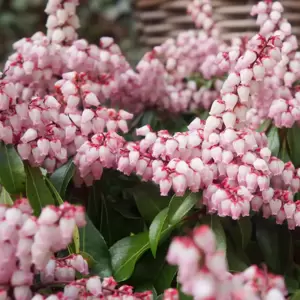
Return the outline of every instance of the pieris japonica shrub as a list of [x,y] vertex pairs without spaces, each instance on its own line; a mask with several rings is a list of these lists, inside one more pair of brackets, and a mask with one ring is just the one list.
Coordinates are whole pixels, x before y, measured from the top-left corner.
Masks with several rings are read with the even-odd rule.
[[146,53],[136,68],[132,68],[113,39],[103,36],[96,46],[78,36],[79,20],[75,12],[80,0],[49,0],[45,10],[48,15],[45,34],[38,32],[31,37],[22,39],[13,44],[14,52],[8,58],[0,79],[0,180],[2,188],[0,198],[0,299],[34,300],[117,299],[132,299],[265,300],[298,299],[300,294],[300,258],[299,254],[300,198],[299,122],[300,118],[300,57],[296,38],[279,2],[263,1],[253,7],[251,14],[258,17],[259,33],[249,39],[237,38],[228,43],[222,41],[212,17],[212,9],[209,0],[194,0],[187,9],[195,23],[196,31],[187,31]]

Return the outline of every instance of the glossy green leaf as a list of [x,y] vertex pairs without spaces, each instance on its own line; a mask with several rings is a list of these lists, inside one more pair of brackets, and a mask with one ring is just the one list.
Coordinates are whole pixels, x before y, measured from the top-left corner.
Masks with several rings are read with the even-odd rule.
[[149,237],[150,247],[154,257],[156,256],[157,247],[159,243],[161,236],[162,231],[165,226],[167,226],[167,220],[168,212],[168,208],[165,208],[155,217],[149,228]]
[[168,222],[172,225],[176,224],[181,221],[184,216],[195,206],[195,204],[201,200],[201,197],[199,193],[190,193],[190,192],[185,194],[185,195],[181,197],[177,196],[173,196],[171,200],[169,205],[168,218]]
[[3,186],[1,189],[0,200],[0,204],[11,205],[13,204],[13,201],[9,194]]
[[[234,273],[237,272],[241,272],[245,270],[248,266],[241,255],[241,253],[238,253],[234,247],[233,246],[229,239],[226,240],[227,250],[227,259],[228,265],[230,272]],[[243,251],[242,254],[244,254]]]
[[159,212],[166,207],[167,207],[170,201],[170,197],[165,197],[161,196],[158,188],[152,184],[145,183],[147,184],[142,184],[136,187],[133,192],[137,207],[144,220],[148,222],[152,222],[152,221]]
[[287,142],[285,139],[282,143],[280,152],[279,153],[278,158],[282,160],[285,163],[292,161],[291,160],[287,147]]
[[162,292],[170,287],[172,282],[173,281],[175,277],[177,272],[177,268],[174,266],[168,265],[166,262],[163,266],[163,267],[157,275],[158,275],[155,280],[154,283],[155,288],[158,293],[162,293]]
[[109,199],[101,192],[101,187],[100,182],[96,182],[90,189],[88,199],[88,203],[87,212],[89,216],[93,223],[103,236],[105,240],[109,246],[113,245],[115,242],[127,236],[132,232],[134,233],[138,233],[142,231],[144,227],[144,223],[142,219],[127,219],[116,210],[114,209],[113,205]]
[[287,227],[285,226],[275,224],[274,220],[260,218],[256,218],[254,222],[256,227],[256,235],[257,243],[263,255],[263,259],[271,270],[271,271],[283,274],[292,266],[294,254],[293,253],[293,246],[291,234]]
[[59,205],[63,204],[64,202],[61,197],[60,195],[50,180],[46,177],[45,176],[45,181],[48,187],[57,203]]
[[300,300],[300,290],[299,290],[289,299],[292,300]]
[[25,192],[25,186],[26,176],[23,162],[15,149],[12,145],[6,145],[2,142],[0,142],[0,179],[1,183],[10,194],[19,194]]
[[278,155],[280,148],[280,141],[278,132],[278,128],[274,126],[272,126],[267,135],[268,141],[268,147],[271,151],[272,155],[277,156],[279,156]]
[[[146,282],[151,282],[155,283],[158,279],[165,265],[168,265],[166,261],[166,257],[169,246],[169,241],[165,241],[165,242],[161,244],[157,253],[156,257],[154,258],[151,251],[147,250],[137,262],[135,266],[134,271],[130,277],[129,282],[130,285],[135,286],[142,284]],[[147,270],[147,272],[144,271]]]
[[80,247],[80,251],[84,252],[91,256],[96,263],[93,267],[92,272],[96,273],[100,276],[105,277],[112,275],[112,270],[110,254],[108,248],[104,239],[100,233],[95,227],[89,218],[86,215],[87,224],[84,228],[79,228]]
[[265,261],[270,268],[274,271],[278,271],[280,266],[279,255],[279,244],[278,235],[276,231],[275,226],[268,220],[262,219],[257,217],[255,221],[256,229],[256,236],[257,242],[263,255]]
[[55,205],[55,200],[53,196],[45,182],[44,178],[39,168],[33,168],[27,164],[25,165],[26,175],[26,194],[29,201],[34,211],[34,215],[39,215],[43,207],[47,205]]
[[50,181],[51,181],[53,185],[61,196],[63,199],[65,196],[65,194],[69,183],[73,176],[75,171],[75,167],[71,158],[68,162],[56,170],[50,177]]
[[241,236],[241,240],[242,248],[244,248],[245,249],[249,243],[251,239],[252,231],[252,223],[250,217],[242,217],[244,218],[240,218],[237,222],[239,227],[239,229]]
[[299,289],[299,283],[297,279],[298,278],[295,278],[296,276],[289,275],[285,274],[284,278],[285,282],[288,292],[293,294],[294,293]]
[[226,240],[226,236],[220,219],[221,218],[216,215],[209,215],[211,216],[206,216],[201,219],[201,223],[209,225],[210,227],[213,231],[216,237],[217,247],[217,248],[226,252],[227,246]]
[[124,238],[115,243],[109,250],[111,255],[113,272],[113,276],[118,282],[127,280],[131,275],[134,269],[135,265],[137,261],[142,255],[145,251],[149,249],[150,245],[148,237],[148,232],[144,232],[135,235]]
[[291,232],[286,226],[276,225],[275,224],[275,229],[278,235],[279,246],[278,249],[280,264],[280,268],[279,270],[281,274],[285,273],[293,266],[294,256],[294,251],[296,252],[294,249],[292,236]]
[[271,125],[272,124],[272,120],[268,119],[264,121],[261,125],[258,130],[258,132],[266,132]]
[[300,150],[300,128],[296,125],[295,124],[292,128],[288,128],[287,131],[287,139],[289,151],[289,155],[295,167],[299,167],[300,165],[300,154],[299,156]]

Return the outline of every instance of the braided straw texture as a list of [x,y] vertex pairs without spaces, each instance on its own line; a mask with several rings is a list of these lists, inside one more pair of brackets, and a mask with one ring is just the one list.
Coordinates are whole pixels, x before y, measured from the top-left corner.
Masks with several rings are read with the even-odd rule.
[[[187,5],[192,0],[135,0],[134,7],[136,23],[140,42],[147,47],[151,47],[163,43],[167,38],[176,37],[179,32],[188,29],[193,29],[194,26],[190,16],[186,12]],[[221,31],[221,35],[224,40],[228,40],[236,36],[252,35],[257,32],[257,28],[254,18],[250,16],[250,11],[252,7],[257,1],[253,0],[211,0],[213,7],[213,16],[217,24]],[[300,0],[281,0],[285,10],[285,17],[290,21],[293,26],[293,31],[300,39]]]

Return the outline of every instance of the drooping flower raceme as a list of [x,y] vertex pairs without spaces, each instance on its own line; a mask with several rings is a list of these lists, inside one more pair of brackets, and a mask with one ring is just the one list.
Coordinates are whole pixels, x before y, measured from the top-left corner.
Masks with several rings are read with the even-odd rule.
[[120,151],[120,156],[118,162],[118,170],[128,175],[133,172],[141,176],[144,181],[151,180],[160,185],[161,195],[167,195],[172,187],[176,195],[183,195],[187,189],[196,192],[203,189],[203,201],[207,206],[210,213],[217,213],[221,216],[230,216],[234,219],[249,215],[250,208],[256,211],[262,209],[265,218],[275,214],[279,225],[287,218],[290,230],[300,225],[298,218],[299,212],[299,204],[293,202],[293,196],[299,189],[299,171],[295,169],[291,163],[284,163],[276,157],[272,157],[266,136],[247,128],[246,111],[251,104],[249,99],[256,91],[256,83],[264,79],[265,70],[272,65],[262,64],[267,60],[279,61],[281,42],[276,36],[272,36],[267,39],[258,34],[249,41],[248,48],[244,55],[237,61],[234,72],[230,73],[221,90],[221,98],[214,101],[211,108],[210,115],[206,121],[195,119],[189,126],[189,131],[172,134],[164,130],[154,133],[149,126],[138,129],[137,134],[146,137],[140,141],[127,143]]
[[265,83],[259,85],[259,93],[252,98],[252,104],[247,116],[250,123],[252,123],[253,128],[257,128],[261,122],[268,118],[273,119],[276,127],[292,127],[294,123],[299,121],[299,96],[298,89],[293,85],[299,79],[300,65],[299,58],[300,54],[297,50],[298,44],[296,36],[292,34],[291,24],[286,19],[282,17],[283,9],[281,3],[277,2],[260,2],[252,8],[252,15],[257,15],[257,23],[260,27],[260,34],[266,38],[273,34],[278,35],[282,42],[282,56],[280,61],[275,65],[273,70],[266,72]]
[[[152,300],[152,292],[134,293],[132,287],[126,285],[116,288],[117,284],[112,277],[101,280],[96,276],[87,277],[89,271],[87,263],[81,255],[71,254],[66,257],[56,257],[56,253],[67,248],[72,240],[75,227],[82,227],[86,224],[84,207],[70,205],[66,202],[58,207],[52,206],[44,207],[39,218],[32,216],[32,210],[27,199],[22,198],[15,201],[13,206],[0,205],[0,298],[4,300],[13,299],[18,300],[63,299],[76,300],[93,298],[94,299],[110,299],[113,294],[114,299],[124,299],[122,298]],[[62,291],[54,295],[45,295],[43,289],[53,286],[62,286]],[[85,278],[76,280],[76,272],[81,273]]]
[[[195,299],[204,300],[208,299],[223,300],[253,299],[272,300],[284,300],[287,293],[283,277],[271,274],[265,271],[260,269],[256,266],[252,266],[240,273],[231,274],[229,272],[224,251],[217,249],[216,240],[213,232],[207,225],[203,225],[193,230],[191,237],[177,237],[171,243],[166,260],[171,264],[178,266],[178,272],[177,279],[181,286],[183,292],[191,296]],[[165,293],[165,299],[176,299],[177,294],[175,290],[167,290]]]

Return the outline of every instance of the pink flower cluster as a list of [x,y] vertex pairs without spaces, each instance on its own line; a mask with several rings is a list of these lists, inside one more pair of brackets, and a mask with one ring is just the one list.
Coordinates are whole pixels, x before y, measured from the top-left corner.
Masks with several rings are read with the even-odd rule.
[[[111,38],[101,38],[98,46],[88,44],[84,39],[78,40],[75,29],[79,26],[76,11],[77,1],[49,0],[46,10],[49,16],[47,23],[48,32],[46,36],[39,31],[30,38],[24,38],[14,44],[15,53],[10,56],[5,66],[4,78],[0,80],[0,140],[16,146],[22,158],[34,166],[41,166],[51,172],[66,162],[68,158],[76,154],[84,143],[92,143],[91,138],[94,134],[98,135],[109,136],[119,129],[127,133],[127,122],[134,116],[123,110],[118,111],[104,106],[108,99],[114,105],[122,106],[135,111],[143,109],[148,105],[179,112],[188,108],[196,108],[202,105],[208,108],[213,98],[217,96],[217,92],[204,87],[199,90],[194,80],[183,84],[183,79],[198,71],[206,72],[207,65],[212,63],[218,51],[218,42],[204,32],[187,32],[178,37],[177,41],[169,41],[147,54],[137,67],[137,72],[131,69],[118,47]],[[210,78],[221,73],[216,64],[205,77]],[[81,165],[85,166],[90,164],[81,157]],[[85,176],[90,172],[83,171],[81,166],[79,172]],[[95,178],[99,178],[101,171],[97,169]],[[117,151],[110,148],[112,153]],[[214,83],[220,87],[220,83]]]
[[[192,295],[194,299],[205,300],[209,299],[222,300],[255,299],[274,300],[284,300],[287,293],[284,280],[281,276],[274,275],[260,269],[256,266],[251,266],[241,273],[229,274],[225,253],[217,248],[215,237],[213,232],[208,226],[204,225],[195,229],[190,237],[178,237],[173,240],[169,249],[167,257],[167,261],[171,264],[178,266],[178,272],[177,279],[181,286],[182,291],[188,295]],[[165,293],[165,299],[178,299],[176,291],[168,289]]]
[[294,123],[300,121],[299,99],[298,89],[293,86],[296,81],[300,79],[300,52],[297,52],[298,44],[296,36],[292,34],[292,29],[290,23],[282,17],[283,9],[281,3],[277,2],[261,2],[254,6],[252,10],[252,15],[257,15],[257,23],[260,27],[260,34],[267,37],[273,34],[277,35],[282,41],[282,56],[280,61],[275,65],[273,70],[267,72],[265,79],[265,83],[260,85],[258,94],[252,98],[252,104],[247,116],[253,127],[257,128],[261,122],[268,118],[272,119],[277,127],[292,127]]
[[[27,199],[23,198],[15,201],[14,205],[10,206],[0,205],[0,299],[6,300],[11,299],[19,300],[62,299],[74,300],[94,298],[92,299],[110,299],[113,295],[116,300],[126,297],[134,299],[152,300],[152,292],[133,293],[133,288],[129,286],[123,286],[116,288],[117,283],[111,278],[105,278],[101,281],[97,276],[76,280],[76,271],[86,276],[88,272],[88,265],[81,255],[73,254],[63,258],[54,257],[57,252],[64,249],[71,243],[75,226],[81,227],[85,225],[85,212],[82,207],[70,205],[66,202],[58,207],[50,206],[45,207],[38,218],[32,216],[32,210]],[[64,291],[55,295],[45,296],[38,292],[53,285],[63,287]],[[36,280],[38,274],[40,283]]]
[[216,38],[218,37],[219,33],[219,31],[213,19],[213,13],[211,4],[210,0],[194,0],[189,3],[187,10],[188,13],[192,18],[197,28],[202,28]]
[[211,108],[210,115],[206,121],[195,119],[189,126],[189,131],[172,134],[164,130],[154,133],[149,126],[138,129],[136,134],[146,136],[138,142],[128,142],[120,151],[118,161],[118,170],[128,175],[133,172],[142,177],[144,181],[151,180],[160,185],[161,195],[167,195],[171,188],[179,195],[183,195],[188,188],[192,193],[203,189],[203,203],[207,205],[209,213],[217,213],[221,216],[230,216],[234,219],[249,215],[251,208],[256,211],[262,208],[265,218],[275,214],[279,225],[286,219],[291,230],[300,225],[298,218],[300,205],[293,202],[293,195],[300,189],[300,172],[290,163],[285,164],[277,158],[271,156],[271,152],[268,148],[268,141],[265,135],[246,128],[247,123],[246,116],[250,97],[257,91],[254,87],[256,83],[262,81],[266,72],[280,60],[280,51],[281,43],[278,38],[272,36],[267,39],[259,35],[252,38],[249,42],[247,52],[237,60],[234,72],[230,73],[221,90],[221,98],[214,101]]
[[[4,205],[0,205],[0,282],[2,299],[8,299],[8,293],[13,293],[14,299],[18,300],[25,299],[31,299],[32,295],[31,287],[34,281],[34,275],[38,272],[46,270],[50,260],[54,253],[64,249],[71,243],[75,226],[85,226],[85,215],[82,207],[76,207],[66,203],[58,207],[49,206],[44,208],[39,218],[32,217],[32,210],[26,198],[22,198],[14,202],[13,206],[9,207]],[[75,270],[82,271],[86,271],[86,262],[80,257],[75,256],[69,259],[68,264],[72,267],[72,271],[67,276],[75,275]],[[66,272],[59,271],[59,266],[54,267],[57,277],[66,277]]]
[[134,294],[133,287],[126,285],[121,286],[117,288],[117,284],[115,280],[111,277],[105,278],[102,280],[97,276],[92,276],[94,277],[85,278],[70,282],[63,282],[64,287],[63,292],[59,292],[55,294],[48,296],[44,296],[40,294],[36,294],[31,300],[84,300],[88,299],[103,300],[114,299],[119,300],[123,299],[142,300],[153,300],[152,292],[149,291],[137,293]]
[[[51,172],[75,155],[74,162],[77,167],[75,179],[78,184],[84,182],[88,185],[101,178],[103,168],[114,168],[126,174],[136,173],[146,181],[151,180],[160,185],[162,195],[167,195],[172,187],[177,195],[182,195],[188,189],[194,192],[204,189],[204,201],[210,212],[236,219],[249,213],[250,208],[255,210],[262,209],[265,217],[276,213],[278,224],[287,218],[291,229],[299,225],[298,206],[292,200],[300,185],[299,173],[290,163],[286,164],[271,155],[266,136],[248,128],[250,124],[247,116],[261,92],[275,76],[274,70],[284,69],[283,74],[284,89],[289,88],[289,83],[284,78],[291,67],[286,63],[293,53],[295,46],[294,37],[290,34],[288,22],[281,17],[282,7],[278,2],[263,2],[254,7],[253,12],[258,14],[258,22],[261,26],[261,34],[254,36],[247,44],[242,40],[237,40],[229,47],[211,37],[212,31],[190,32],[183,33],[176,41],[170,40],[147,54],[137,67],[137,72],[133,71],[122,55],[118,46],[109,38],[101,38],[99,46],[90,45],[84,40],[77,40],[68,28],[76,23],[73,18],[77,1],[66,1],[50,0],[46,9],[52,19],[49,26],[50,38],[38,33],[30,39],[23,39],[15,44],[16,53],[8,59],[6,77],[0,83],[0,139],[7,143],[16,145],[21,157],[35,166],[42,166]],[[126,106],[147,103],[154,107],[160,98],[163,106],[171,111],[180,111],[199,103],[204,99],[207,107],[215,92],[209,91],[209,96],[200,95],[194,81],[182,84],[182,80],[199,69],[206,78],[222,75],[225,69],[230,74],[219,89],[219,96],[212,104],[209,118],[204,122],[197,118],[190,124],[188,131],[171,134],[164,130],[155,133],[147,125],[136,132],[145,138],[136,142],[127,142],[115,132],[119,129],[124,132],[128,131],[127,122],[134,116],[123,110],[118,111],[102,105],[108,100],[112,103]],[[210,19],[209,1],[203,1],[192,3]],[[274,105],[285,106],[281,99],[273,101],[269,112],[278,112]],[[57,43],[61,34],[68,35],[67,43]],[[293,112],[298,112],[297,102],[293,101]],[[268,25],[271,21],[275,24],[272,28]],[[208,67],[208,61],[216,62]],[[211,73],[203,74],[208,68]]]

